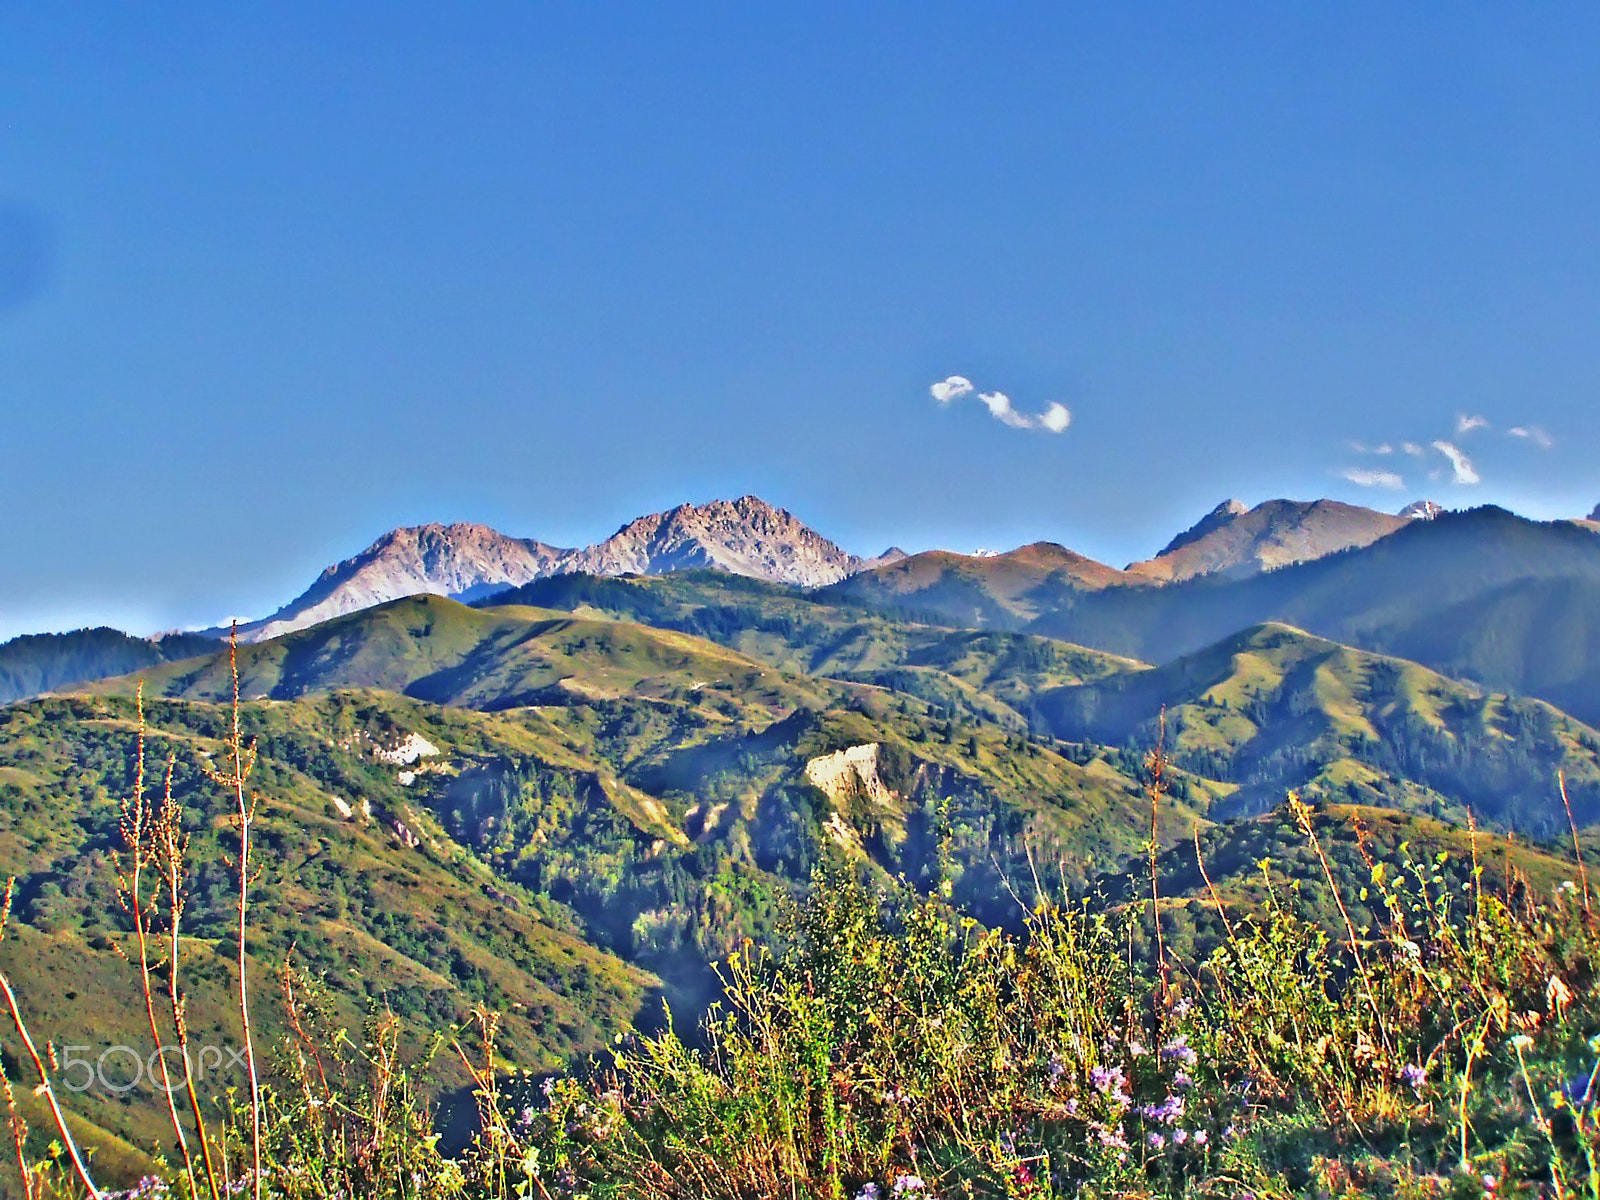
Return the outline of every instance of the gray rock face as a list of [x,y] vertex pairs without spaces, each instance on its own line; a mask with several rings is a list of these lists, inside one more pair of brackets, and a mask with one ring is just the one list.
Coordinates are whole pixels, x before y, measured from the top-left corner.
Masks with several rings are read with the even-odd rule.
[[1594,522],[1600,522],[1600,504],[1597,504],[1594,510],[1589,515],[1587,519]]
[[[632,521],[607,540],[581,550],[561,549],[534,540],[509,537],[485,526],[472,524],[430,525],[392,530],[356,556],[326,569],[306,592],[264,620],[240,626],[241,640],[260,641],[404,596],[432,593],[468,601],[547,576],[582,572],[599,575],[655,574],[694,569],[714,569],[802,587],[819,587],[836,582],[867,567],[895,561],[905,555],[895,547],[871,561],[849,554],[786,512],[750,495],[735,500],[683,506]],[[226,629],[204,631],[220,636]]]
[[860,569],[864,561],[819,535],[788,513],[750,495],[733,501],[719,500],[703,505],[684,504],[667,512],[638,518],[601,543],[563,558],[557,571],[600,575],[649,574],[708,568],[804,587],[818,587],[837,582]]
[[1236,500],[1220,505],[1153,559],[1129,565],[1127,571],[1156,580],[1176,582],[1201,576],[1241,577],[1369,544],[1407,524],[1404,518],[1328,499],[1309,502],[1271,500],[1247,510]]

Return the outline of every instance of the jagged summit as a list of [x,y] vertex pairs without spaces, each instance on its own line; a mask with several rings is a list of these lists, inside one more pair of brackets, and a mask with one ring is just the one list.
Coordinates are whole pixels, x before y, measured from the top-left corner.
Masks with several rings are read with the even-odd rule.
[[512,538],[482,524],[454,523],[399,528],[385,533],[359,554],[325,569],[308,590],[264,620],[240,627],[241,638],[258,642],[406,595],[433,593],[468,599],[539,578],[571,552],[530,539]]
[[775,507],[751,494],[735,500],[717,500],[703,505],[687,504],[629,522],[609,539],[564,558],[559,570],[600,575],[658,574],[681,570],[710,568],[805,587],[819,587],[839,581],[860,568],[864,561],[813,531],[784,509]]
[[1415,501],[1401,509],[1397,515],[1402,518],[1411,519],[1432,520],[1445,511],[1441,505],[1431,500],[1424,499]]
[[1155,558],[1129,565],[1128,572],[1171,583],[1204,575],[1240,577],[1369,544],[1407,524],[1403,518],[1333,500],[1304,501],[1268,500],[1250,509],[1234,499],[1218,506],[1191,528],[1176,538]]
[[264,620],[240,626],[241,639],[260,641],[405,596],[433,593],[467,601],[552,575],[578,573],[602,575],[656,574],[695,569],[714,569],[802,587],[826,586],[865,568],[897,561],[905,555],[893,548],[871,561],[851,555],[783,510],[749,494],[738,499],[683,505],[629,522],[604,541],[579,550],[558,548],[532,539],[514,538],[477,523],[435,524],[396,529],[384,534],[359,554],[326,569],[307,591]]
[[1593,511],[1589,515],[1587,519],[1592,522],[1600,522],[1600,504],[1597,504]]

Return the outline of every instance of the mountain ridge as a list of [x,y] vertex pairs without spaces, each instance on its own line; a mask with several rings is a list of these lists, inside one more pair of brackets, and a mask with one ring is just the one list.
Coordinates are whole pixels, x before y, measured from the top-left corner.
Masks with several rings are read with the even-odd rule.
[[1247,509],[1240,501],[1230,500],[1217,507],[1151,559],[1131,564],[1125,570],[1163,581],[1180,581],[1203,576],[1235,578],[1315,559],[1353,547],[1368,545],[1406,525],[1406,518],[1332,500],[1297,501],[1276,498]]
[[[465,602],[553,575],[578,573],[599,575],[658,574],[681,570],[714,569],[804,588],[827,586],[861,570],[890,564],[906,556],[894,546],[872,560],[850,554],[782,509],[750,494],[737,499],[685,504],[634,519],[602,541],[580,549],[561,548],[530,538],[517,538],[477,523],[432,524],[391,529],[357,554],[324,570],[308,589],[264,619],[239,625],[240,640],[258,642],[405,596],[435,593]],[[200,633],[222,637],[229,631],[219,625]]]

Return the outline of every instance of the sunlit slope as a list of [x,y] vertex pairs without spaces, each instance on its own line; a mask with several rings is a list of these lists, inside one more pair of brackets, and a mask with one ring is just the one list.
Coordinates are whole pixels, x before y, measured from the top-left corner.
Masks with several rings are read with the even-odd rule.
[[[338,688],[372,688],[444,704],[489,710],[560,701],[565,697],[668,696],[706,687],[739,698],[742,704],[790,708],[807,697],[805,691],[770,668],[717,645],[669,631],[519,607],[478,610],[438,596],[418,596],[395,601],[238,650],[240,688],[243,698],[281,700]],[[142,673],[148,694],[218,701],[231,696],[232,678],[226,649],[211,656]],[[124,678],[95,685],[95,690],[127,693],[133,681]]]
[[1287,789],[1364,803],[1385,803],[1462,819],[1468,807],[1484,822],[1548,835],[1566,826],[1556,789],[1556,772],[1563,771],[1580,820],[1600,818],[1600,734],[1543,702],[1484,692],[1404,660],[1356,650],[1280,624],[1262,625],[1166,665],[1053,692],[1038,701],[1047,725],[1057,736],[1106,742],[1151,742],[1165,711],[1168,745],[1179,762],[1206,776],[1237,781],[1242,788],[1217,814],[1257,811],[1276,803]]
[[571,576],[538,581],[496,598],[679,630],[734,648],[753,658],[796,672],[881,685],[979,718],[1023,728],[1029,723],[1032,696],[1046,689],[1096,680],[1143,665],[1135,661],[1044,637],[994,630],[966,630],[893,619],[858,606],[839,606],[789,590],[705,571],[665,577],[611,579]]

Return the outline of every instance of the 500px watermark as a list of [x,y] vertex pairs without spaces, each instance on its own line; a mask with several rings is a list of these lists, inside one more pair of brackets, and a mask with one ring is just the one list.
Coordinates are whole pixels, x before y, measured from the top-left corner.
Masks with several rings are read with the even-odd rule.
[[[178,1046],[161,1046],[150,1052],[127,1045],[112,1045],[93,1055],[94,1047],[86,1045],[56,1047],[55,1055],[58,1085],[66,1091],[80,1093],[96,1087],[114,1093],[126,1093],[144,1085],[160,1090],[177,1090],[185,1085],[184,1051]],[[248,1069],[248,1059],[243,1048],[208,1044],[190,1048],[191,1073],[197,1081],[207,1076]]]

